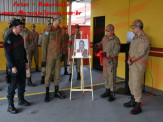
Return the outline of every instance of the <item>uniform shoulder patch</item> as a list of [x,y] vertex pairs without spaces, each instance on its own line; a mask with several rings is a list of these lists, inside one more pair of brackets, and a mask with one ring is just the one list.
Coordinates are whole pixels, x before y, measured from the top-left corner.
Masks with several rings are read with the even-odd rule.
[[50,34],[48,33],[50,32],[45,32],[46,35]]
[[11,44],[11,41],[9,40],[7,40],[7,44]]
[[148,38],[144,36],[144,37],[141,38],[141,39],[143,43],[147,41],[145,40],[148,40]]

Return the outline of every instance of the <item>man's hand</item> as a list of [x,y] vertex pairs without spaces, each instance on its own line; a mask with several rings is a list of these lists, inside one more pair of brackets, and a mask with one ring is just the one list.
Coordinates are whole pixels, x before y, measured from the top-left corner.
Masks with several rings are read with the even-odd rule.
[[103,52],[101,53],[100,54],[101,57],[106,57],[107,53],[106,55],[106,52]]
[[25,65],[26,71],[29,67],[28,63],[25,63]]
[[131,61],[132,63],[137,61],[138,60],[140,59],[134,57],[134,58],[131,59]]
[[44,67],[46,66],[46,62],[42,62],[41,66]]
[[133,64],[132,63],[130,57],[127,62],[128,62],[129,65]]
[[95,44],[93,47],[93,51],[96,53],[98,53],[100,49],[99,44]]
[[12,73],[17,73],[17,68],[15,67],[12,68]]

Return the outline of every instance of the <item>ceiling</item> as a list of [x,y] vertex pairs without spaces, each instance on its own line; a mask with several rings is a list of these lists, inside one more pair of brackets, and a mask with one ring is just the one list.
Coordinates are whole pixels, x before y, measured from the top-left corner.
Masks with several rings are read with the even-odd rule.
[[[76,1],[77,2],[87,2],[98,1],[96,0],[71,0],[72,2]],[[70,0],[67,0],[67,2],[70,2]]]

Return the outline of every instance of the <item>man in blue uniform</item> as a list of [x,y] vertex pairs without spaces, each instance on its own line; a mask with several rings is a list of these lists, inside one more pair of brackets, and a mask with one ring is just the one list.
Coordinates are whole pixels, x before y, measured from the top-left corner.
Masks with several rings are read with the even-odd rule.
[[23,24],[18,18],[11,23],[10,28],[12,28],[12,31],[5,37],[4,42],[4,46],[5,56],[7,60],[9,71],[9,72],[11,76],[11,81],[8,85],[8,96],[7,94],[8,102],[8,112],[14,114],[18,112],[16,108],[14,107],[14,103],[13,101],[15,93],[15,89],[18,88],[18,96],[19,100],[18,105],[25,106],[29,106],[30,104],[29,102],[24,99],[25,85],[26,73],[26,69],[28,69],[28,61],[26,56],[26,52],[24,46],[24,41],[21,35],[18,34],[23,30]]

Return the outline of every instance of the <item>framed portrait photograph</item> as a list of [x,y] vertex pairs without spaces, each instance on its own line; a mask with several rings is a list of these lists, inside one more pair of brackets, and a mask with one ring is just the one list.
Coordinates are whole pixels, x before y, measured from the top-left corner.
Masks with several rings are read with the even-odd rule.
[[80,58],[87,58],[88,56],[88,51],[89,47],[87,46],[89,46],[88,41],[88,39],[76,39],[75,43],[76,42],[75,56],[75,57]]

